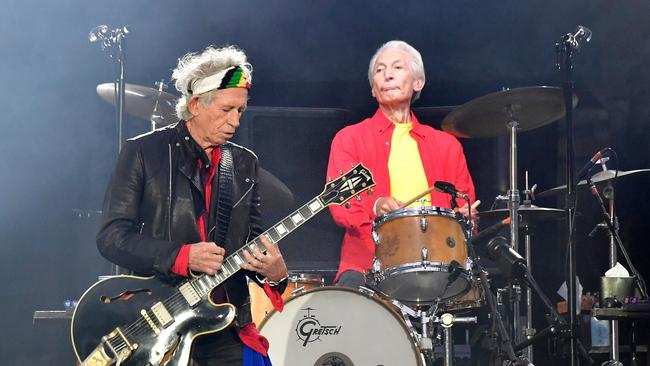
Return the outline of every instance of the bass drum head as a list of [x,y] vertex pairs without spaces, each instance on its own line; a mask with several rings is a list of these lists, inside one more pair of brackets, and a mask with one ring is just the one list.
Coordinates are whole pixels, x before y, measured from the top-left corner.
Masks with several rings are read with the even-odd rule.
[[424,365],[421,355],[401,318],[383,302],[367,296],[353,289],[338,287],[324,287],[309,291],[288,301],[282,312],[273,311],[260,326],[260,333],[268,339],[270,344],[269,355],[274,365],[291,366],[335,366],[400,365]]

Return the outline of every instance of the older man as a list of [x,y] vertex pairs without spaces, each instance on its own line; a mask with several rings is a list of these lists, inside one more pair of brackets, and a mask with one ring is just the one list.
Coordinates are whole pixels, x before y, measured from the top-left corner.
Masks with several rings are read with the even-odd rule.
[[[241,115],[246,108],[252,77],[252,68],[241,50],[231,46],[222,48],[207,47],[202,53],[191,53],[180,59],[173,75],[176,87],[183,95],[177,104],[178,123],[130,140],[123,146],[105,196],[102,223],[97,239],[98,249],[109,260],[138,274],[155,275],[163,279],[183,278],[193,273],[215,274],[220,271],[224,258],[261,233],[257,173],[257,158],[251,151],[229,142],[239,125]],[[263,240],[267,253],[243,251],[247,261],[241,264],[242,269],[211,293],[211,300],[216,303],[229,302],[237,307],[236,322],[224,330],[199,337],[193,347],[191,365],[233,365],[269,363],[266,353],[269,344],[258,333],[251,319],[246,276],[262,285],[278,306],[282,306],[279,293],[286,285],[287,269],[278,249],[267,240]]]
[[[406,201],[431,187],[435,181],[445,181],[454,184],[456,188],[474,200],[474,188],[461,145],[453,136],[421,124],[411,110],[411,105],[419,96],[425,84],[424,67],[420,53],[404,41],[390,41],[380,47],[370,61],[368,75],[373,97],[377,100],[379,107],[374,116],[354,125],[349,126],[339,131],[332,142],[327,177],[337,177],[340,171],[346,171],[351,165],[361,162],[372,171],[377,184],[373,195],[352,203],[349,209],[336,206],[329,208],[336,223],[345,229],[338,272],[335,279],[338,285],[355,287],[365,283],[364,272],[371,268],[374,252],[374,244],[371,235],[372,223],[375,218],[398,208]],[[450,196],[437,192],[433,192],[423,198],[433,206],[450,208]],[[469,209],[466,205],[459,209],[466,216]]]

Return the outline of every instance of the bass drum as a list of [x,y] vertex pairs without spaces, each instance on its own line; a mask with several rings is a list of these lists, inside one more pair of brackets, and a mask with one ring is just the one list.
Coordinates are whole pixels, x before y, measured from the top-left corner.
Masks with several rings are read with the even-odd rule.
[[270,344],[269,354],[273,365],[294,366],[322,366],[411,365],[424,366],[424,361],[401,317],[392,309],[383,302],[353,289],[338,287],[324,287],[312,290],[291,299],[286,303],[283,312],[272,311],[261,325],[260,333],[268,339]]
[[[322,276],[313,274],[301,273],[290,273],[286,289],[281,296],[285,303],[290,298],[295,296],[301,291],[324,286],[324,280]],[[271,302],[268,298],[263,289],[254,282],[250,280],[248,284],[250,297],[252,318],[254,323],[259,325],[263,320],[274,308]]]

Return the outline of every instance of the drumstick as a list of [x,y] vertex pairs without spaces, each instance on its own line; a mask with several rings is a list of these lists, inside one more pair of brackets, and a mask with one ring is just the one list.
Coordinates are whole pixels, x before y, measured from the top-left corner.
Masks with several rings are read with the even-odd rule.
[[413,203],[417,200],[421,198],[431,192],[435,189],[435,186],[433,186],[431,187],[412,198],[401,205],[399,207],[400,209],[408,206]]

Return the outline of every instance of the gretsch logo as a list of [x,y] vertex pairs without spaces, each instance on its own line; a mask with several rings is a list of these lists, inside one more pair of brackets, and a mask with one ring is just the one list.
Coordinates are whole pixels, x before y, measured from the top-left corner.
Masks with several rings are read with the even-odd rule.
[[301,320],[298,321],[295,331],[299,339],[303,343],[302,346],[305,347],[310,343],[321,339],[321,336],[331,336],[338,335],[341,329],[341,325],[321,325],[320,323],[312,311],[317,310],[312,308],[301,309],[306,312]]

